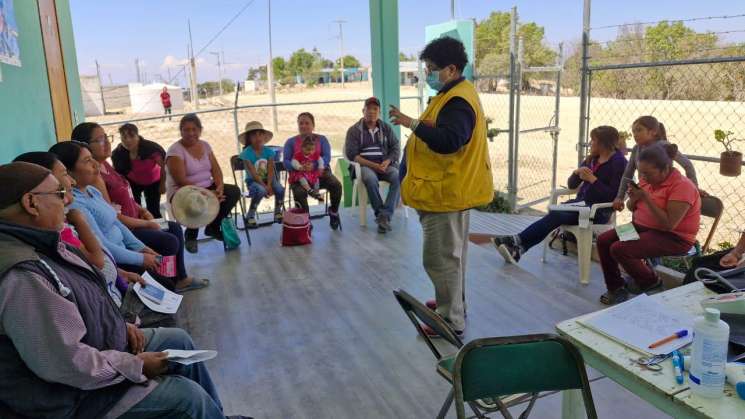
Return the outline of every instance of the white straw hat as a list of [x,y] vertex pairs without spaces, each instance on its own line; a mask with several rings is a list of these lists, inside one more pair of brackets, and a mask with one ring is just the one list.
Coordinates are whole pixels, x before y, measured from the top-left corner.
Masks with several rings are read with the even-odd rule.
[[191,185],[187,185],[179,189],[174,195],[171,201],[171,209],[174,216],[179,223],[188,228],[198,228],[203,227],[214,221],[218,214],[219,210],[219,202],[216,196],[212,191],[199,187]]
[[269,135],[266,142],[270,141],[273,136],[272,132],[263,128],[263,125],[258,121],[251,121],[246,124],[244,130],[238,137],[239,142],[243,145],[247,145],[247,139],[250,132],[258,130],[268,133]]

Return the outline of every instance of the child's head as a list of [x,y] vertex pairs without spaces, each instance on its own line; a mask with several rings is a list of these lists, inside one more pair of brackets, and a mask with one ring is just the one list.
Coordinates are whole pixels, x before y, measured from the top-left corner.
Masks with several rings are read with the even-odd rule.
[[301,149],[304,155],[307,156],[313,153],[315,149],[315,142],[312,136],[305,136],[301,144]]
[[632,125],[632,133],[637,144],[644,146],[660,140],[667,140],[666,131],[664,125],[655,118],[655,117],[647,115],[648,116],[642,116],[636,119]]
[[619,142],[619,134],[616,128],[609,126],[598,126],[590,132],[591,143],[590,144],[590,154],[593,158],[599,155],[603,152],[613,152],[618,148]]

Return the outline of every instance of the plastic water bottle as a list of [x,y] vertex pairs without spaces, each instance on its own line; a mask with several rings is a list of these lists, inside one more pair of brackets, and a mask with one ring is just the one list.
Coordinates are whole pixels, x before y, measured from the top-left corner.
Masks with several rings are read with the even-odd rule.
[[693,394],[703,397],[712,398],[722,397],[726,375],[725,371],[726,365],[726,359],[729,337],[729,327],[724,321],[720,320],[720,310],[706,307],[704,315],[695,321],[693,329],[693,343],[691,357],[691,365],[689,374],[691,390]]

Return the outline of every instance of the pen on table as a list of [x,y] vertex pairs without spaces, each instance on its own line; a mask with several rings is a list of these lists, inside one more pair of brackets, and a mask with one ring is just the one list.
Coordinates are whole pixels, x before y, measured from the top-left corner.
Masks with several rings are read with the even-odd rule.
[[681,354],[678,350],[674,350],[672,354],[672,360],[674,371],[676,381],[679,385],[684,383],[684,377],[682,371],[683,365],[683,359]]
[[688,335],[688,331],[684,329],[684,330],[679,331],[672,335],[664,338],[653,343],[649,345],[648,349],[653,349],[660,346],[677,339],[680,338],[684,337]]

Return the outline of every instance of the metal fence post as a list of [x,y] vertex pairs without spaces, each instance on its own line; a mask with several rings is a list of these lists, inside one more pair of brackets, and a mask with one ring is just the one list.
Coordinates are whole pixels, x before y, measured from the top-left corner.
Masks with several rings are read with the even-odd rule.
[[560,124],[559,120],[560,116],[561,81],[563,69],[563,43],[559,43],[559,50],[557,60],[557,65],[558,69],[556,77],[555,100],[554,123],[551,135],[553,142],[552,178],[551,187],[552,192],[556,189],[557,185],[558,146],[558,142],[560,130]]
[[516,184],[514,181],[514,167],[516,163],[514,159],[515,128],[514,124],[515,118],[515,96],[516,50],[517,14],[517,8],[513,7],[511,11],[511,17],[509,39],[510,51],[509,70],[510,68],[509,81],[509,89],[508,144],[508,177],[507,190],[510,207],[514,210],[516,207]]
[[517,195],[519,191],[519,153],[520,131],[521,92],[522,88],[523,53],[524,45],[523,39],[520,37],[518,41],[517,60],[515,67],[515,97],[514,132],[513,161],[513,179],[514,185],[513,189],[514,193],[514,204],[513,208],[516,208],[517,202]]
[[589,93],[588,83],[589,73],[588,67],[589,61],[590,25],[590,16],[591,0],[584,0],[583,19],[582,48],[581,78],[580,83],[580,104],[579,127],[579,134],[577,144],[578,160],[578,164],[584,159],[585,155],[586,132],[587,122],[589,116],[587,112]]

